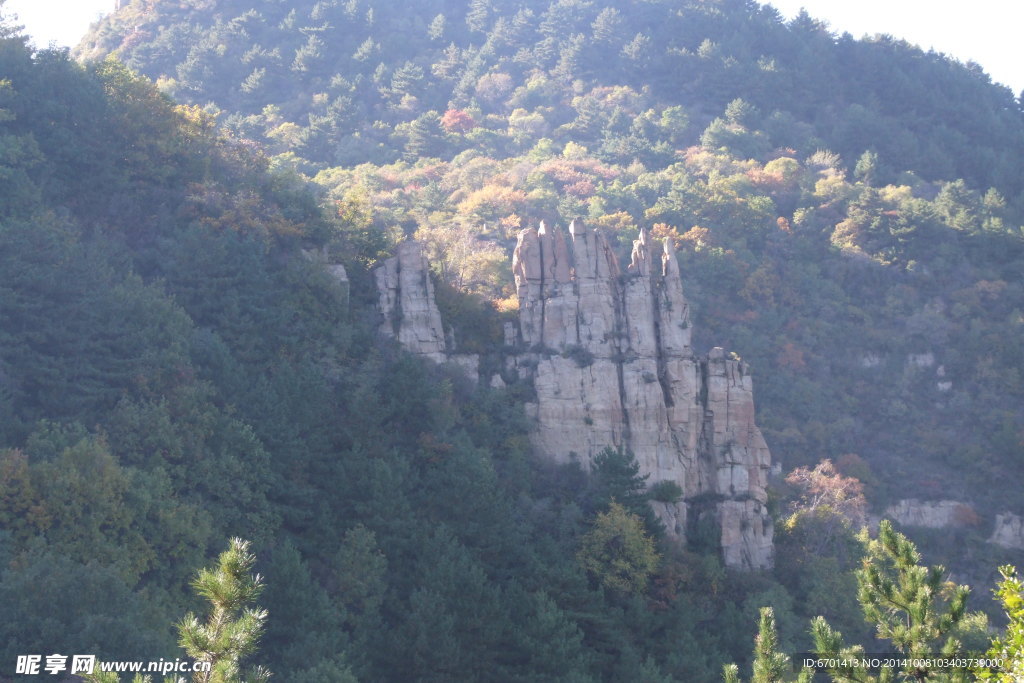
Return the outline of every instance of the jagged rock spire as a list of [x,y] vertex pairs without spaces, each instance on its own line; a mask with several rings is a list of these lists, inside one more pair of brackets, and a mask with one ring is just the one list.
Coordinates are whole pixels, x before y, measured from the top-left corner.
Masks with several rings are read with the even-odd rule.
[[691,356],[691,334],[689,318],[689,307],[683,293],[682,284],[678,263],[670,240],[666,239],[663,243],[662,264],[661,272],[662,277],[658,294],[658,312],[660,323],[661,348],[664,354],[672,356]]
[[[617,257],[603,236],[577,219],[570,224],[568,241],[561,230],[544,224],[520,231],[512,263],[519,300],[520,334],[507,329],[505,345],[525,344],[505,356],[505,380],[517,375],[534,386],[536,399],[526,407],[534,422],[533,440],[537,453],[563,463],[577,458],[586,464],[607,445],[631,450],[649,484],[672,480],[684,491],[682,502],[654,504],[671,535],[683,538],[694,519],[712,516],[721,528],[722,554],[727,566],[751,568],[769,567],[772,560],[772,523],[765,507],[770,454],[755,421],[751,377],[746,366],[716,347],[704,358],[695,357],[690,347],[689,312],[672,243],[664,242],[659,253],[646,229],[633,244],[629,277],[620,278]],[[420,332],[398,333],[404,343],[426,349],[438,341],[439,323],[419,309],[422,302],[433,306],[429,284],[397,267],[406,252],[400,250],[396,262],[386,264],[378,279],[383,310],[398,296]],[[406,285],[422,293],[406,304]]]
[[680,274],[678,264],[672,244],[671,240],[667,239],[663,241],[662,270],[662,275],[667,278],[671,278],[675,280],[680,280]]
[[[516,285],[518,290],[524,287],[529,283],[539,283],[542,279],[541,254],[540,240],[537,229],[532,227],[519,231],[517,239],[517,245],[513,254],[512,267]],[[524,297],[520,293],[520,301]]]
[[580,217],[571,222],[569,228],[572,246],[575,277],[577,281],[591,280],[597,278],[605,279],[615,277],[619,274],[618,262],[613,251],[602,233],[598,230],[587,229]]
[[651,266],[651,262],[648,245],[649,239],[646,229],[641,228],[638,239],[633,242],[633,246],[629,270],[638,274],[644,277],[649,277],[652,271]]
[[378,308],[383,317],[378,331],[382,336],[395,338],[407,351],[439,363],[455,363],[464,369],[471,380],[475,381],[478,373],[479,359],[476,355],[455,353],[454,338],[447,335],[436,301],[428,263],[418,242],[410,240],[398,245],[394,256],[386,260],[374,272],[378,293]]
[[444,357],[446,346],[445,332],[435,300],[433,284],[429,276],[428,264],[418,242],[408,240],[398,245],[395,256],[385,261],[381,268],[375,271],[376,282],[380,296],[380,307],[384,317],[380,330],[384,335],[397,337],[403,346],[414,353],[424,355],[440,362]]
[[542,220],[537,232],[540,241],[541,251],[541,259],[543,270],[543,279],[545,284],[562,283],[570,282],[571,261],[563,232],[555,226],[550,228]]

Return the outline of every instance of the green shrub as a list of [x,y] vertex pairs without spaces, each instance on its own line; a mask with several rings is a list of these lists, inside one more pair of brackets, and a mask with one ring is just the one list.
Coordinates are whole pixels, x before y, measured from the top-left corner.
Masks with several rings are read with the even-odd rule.
[[683,490],[675,481],[669,480],[661,480],[652,485],[648,492],[649,499],[654,501],[671,504],[677,503],[683,498]]

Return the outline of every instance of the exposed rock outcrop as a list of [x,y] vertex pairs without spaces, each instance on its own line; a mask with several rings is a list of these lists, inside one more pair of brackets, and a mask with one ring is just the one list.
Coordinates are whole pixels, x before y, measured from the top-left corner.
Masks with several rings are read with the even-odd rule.
[[[871,526],[876,529],[881,518],[889,518],[902,526],[938,529],[958,529],[981,526],[985,521],[969,504],[954,500],[924,501],[913,499],[905,499],[887,508],[883,516],[871,518]],[[1010,549],[1024,550],[1024,517],[1007,512],[996,515],[993,532],[987,542]]]
[[989,542],[999,545],[1006,548],[1024,550],[1024,517],[1009,513],[1003,513],[996,516],[995,528]]
[[918,354],[910,354],[907,358],[907,364],[912,367],[923,368],[928,368],[935,365],[935,356],[933,352],[930,351]]
[[428,264],[419,244],[413,240],[398,244],[395,256],[386,260],[374,272],[379,298],[379,309],[384,319],[379,328],[382,335],[395,338],[408,351],[439,363],[451,362],[460,366],[473,381],[477,380],[479,361],[477,354],[456,354],[449,345],[434,294],[434,287],[430,276]]
[[[616,256],[601,234],[573,221],[567,239],[562,231],[545,226],[520,232],[512,262],[520,308],[519,326],[505,326],[505,378],[532,381],[537,399],[526,407],[534,421],[533,442],[540,455],[565,463],[577,458],[585,465],[606,446],[630,449],[651,484],[672,480],[684,491],[680,503],[656,503],[655,509],[671,534],[682,538],[699,519],[712,517],[720,527],[723,558],[732,567],[765,568],[772,564],[772,523],[765,506],[770,454],[755,420],[750,369],[718,347],[702,358],[692,352],[689,313],[674,252],[668,247],[655,246],[644,231],[634,244],[629,267],[622,273]],[[414,243],[407,243],[376,272],[384,333],[396,337],[408,350],[441,362],[450,358],[423,256]]]
[[564,463],[575,457],[586,463],[608,445],[632,450],[650,485],[667,479],[679,485],[685,496],[679,504],[657,504],[656,509],[671,533],[682,538],[696,515],[714,515],[720,524],[723,556],[729,566],[759,568],[771,565],[773,527],[764,505],[771,456],[755,421],[749,368],[717,348],[703,358],[695,358],[690,343],[689,307],[684,297],[676,257],[669,247],[654,246],[644,231],[634,244],[629,267],[621,274],[614,254],[601,234],[573,221],[567,241],[560,230],[545,227],[521,231],[512,263],[520,306],[520,353],[517,362],[534,382],[537,400],[527,407],[535,421],[534,442],[539,453]]
[[976,525],[980,522],[980,518],[971,506],[963,502],[951,500],[929,501],[922,501],[914,499],[905,499],[887,508],[884,517],[892,520],[903,526],[913,526],[938,529],[945,528],[959,528]]

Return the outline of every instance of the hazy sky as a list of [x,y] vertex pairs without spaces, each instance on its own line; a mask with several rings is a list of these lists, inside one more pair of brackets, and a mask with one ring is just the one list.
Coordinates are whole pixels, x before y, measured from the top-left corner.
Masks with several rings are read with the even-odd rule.
[[[933,48],[965,62],[971,60],[980,63],[993,80],[1010,86],[1017,95],[1024,87],[1024,45],[1019,36],[1024,21],[1024,0],[777,0],[773,3],[787,19],[793,17],[803,5],[812,16],[828,21],[833,32],[849,32],[858,38],[867,34],[888,33],[926,48]],[[38,46],[46,46],[52,41],[60,45],[74,45],[89,26],[100,14],[113,10],[115,0],[6,0],[6,13],[14,12]]]
[[1024,2],[1020,0],[858,0],[849,2],[842,0],[775,0],[771,3],[788,19],[796,15],[802,6],[814,17],[826,20],[834,33],[850,32],[855,38],[882,33],[887,33],[927,49],[931,48],[964,62],[971,61],[979,63],[994,81],[1009,86],[1017,96],[1024,87],[1024,47],[1020,35],[1024,14]]
[[2,8],[6,15],[18,14],[18,24],[25,26],[25,30],[39,47],[46,47],[51,41],[62,46],[74,46],[88,29],[89,24],[103,14],[113,11],[116,0],[6,0]]

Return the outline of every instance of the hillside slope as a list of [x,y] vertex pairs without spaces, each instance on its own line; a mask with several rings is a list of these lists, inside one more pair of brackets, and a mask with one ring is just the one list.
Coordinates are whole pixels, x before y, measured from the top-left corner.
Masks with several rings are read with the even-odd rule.
[[[236,534],[252,540],[269,587],[260,602],[272,613],[259,656],[283,680],[719,680],[722,662],[747,660],[759,606],[773,605],[785,651],[807,650],[807,620],[822,613],[852,641],[868,641],[850,573],[862,553],[847,527],[780,526],[781,562],[774,572],[734,574],[722,567],[714,528],[697,527],[684,548],[665,542],[628,454],[607,451],[593,473],[532,459],[523,409],[529,388],[473,389],[461,375],[413,359],[379,337],[371,269],[415,235],[434,261],[438,303],[462,350],[486,353],[501,343],[501,323],[517,306],[508,259],[517,231],[543,218],[564,225],[575,216],[600,229],[622,259],[642,227],[675,250],[699,354],[718,344],[738,352],[755,372],[757,423],[785,471],[832,457],[843,473],[863,479],[876,512],[901,499],[958,499],[967,505],[962,528],[921,534],[933,555],[952,546],[959,577],[981,584],[1000,560],[1021,558],[986,544],[996,512],[1019,512],[1024,426],[1024,242],[1021,200],[1022,123],[1018,101],[983,75],[896,41],[838,38],[806,16],[788,24],[756,2],[699,2],[419,2],[411,10],[380,2],[131,1],[95,28],[78,50],[85,67],[58,51],[33,52],[11,31],[0,29],[0,531],[0,662],[26,652],[92,652],[112,660],[176,655],[172,624],[195,605],[187,580]],[[619,575],[593,551],[596,534],[616,523],[655,549]],[[781,521],[791,501],[768,501]],[[117,55],[142,76],[99,57]]]
[[484,114],[507,116],[516,109],[541,117],[556,138],[590,145],[619,132],[594,103],[573,101],[600,86],[627,86],[644,95],[645,108],[684,107],[695,126],[650,141],[689,142],[733,100],[740,97],[764,112],[769,145],[791,147],[805,157],[820,147],[833,150],[851,163],[867,150],[877,151],[888,177],[908,169],[928,180],[966,179],[975,188],[997,187],[1005,196],[1016,197],[1021,191],[1024,114],[1008,88],[993,86],[986,74],[888,37],[865,41],[836,35],[805,14],[786,24],[772,7],[748,0],[632,0],[628,3],[532,0],[426,1],[406,7],[376,0],[306,0],[289,4],[238,0],[176,2],[139,0],[110,15],[82,40],[76,55],[89,60],[111,53],[155,80],[178,100],[223,109],[227,124],[314,161],[332,165],[392,161],[401,151],[402,127],[430,113],[476,105]]
[[625,253],[642,225],[674,240],[704,348],[718,343],[738,351],[758,375],[758,403],[769,444],[786,468],[854,454],[863,460],[877,510],[901,498],[960,497],[982,509],[988,525],[1000,509],[1022,510],[1013,490],[1022,465],[1021,308],[1024,115],[1011,93],[978,71],[887,37],[863,41],[835,35],[805,14],[786,24],[771,7],[744,1],[520,2],[418,3],[409,9],[363,0],[290,3],[132,3],[97,26],[77,49],[83,59],[112,53],[155,80],[173,97],[215,110],[228,131],[260,142],[325,188],[329,206],[395,240],[416,233],[448,282],[510,306],[511,277],[506,265],[516,230],[542,218],[563,225],[578,215],[605,229]]
[[[789,644],[804,638],[792,596],[771,574],[730,577],[719,562],[713,537],[689,549],[653,545],[660,528],[649,516],[644,486],[625,455],[612,452],[592,476],[575,467],[545,466],[530,458],[519,398],[504,392],[479,392],[377,339],[368,263],[386,246],[373,226],[323,213],[301,179],[252,148],[222,135],[201,110],[168,102],[148,83],[112,61],[83,69],[60,51],[32,52],[21,38],[2,28],[0,39],[0,351],[0,649],[3,677],[26,652],[93,653],[103,660],[179,657],[173,625],[197,605],[188,580],[236,535],[252,540],[268,588],[258,602],[271,613],[258,656],[282,681],[421,680],[545,680],[716,679],[722,662],[746,657],[757,605],[778,604]],[[622,582],[606,564],[586,564],[577,555],[602,519],[624,521],[649,552]],[[324,246],[329,263],[341,254],[351,277],[350,297],[319,261]],[[824,604],[830,616],[849,619],[849,609]]]

